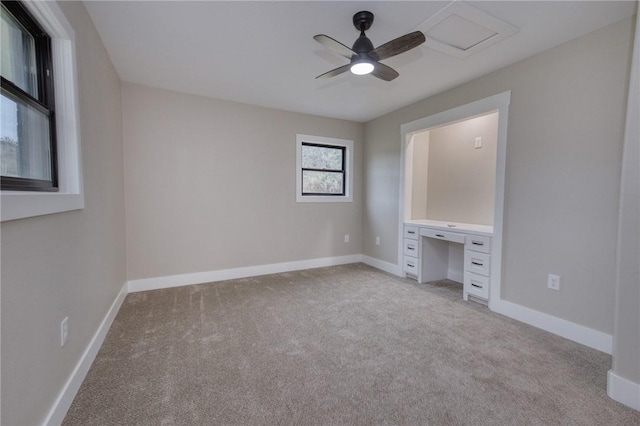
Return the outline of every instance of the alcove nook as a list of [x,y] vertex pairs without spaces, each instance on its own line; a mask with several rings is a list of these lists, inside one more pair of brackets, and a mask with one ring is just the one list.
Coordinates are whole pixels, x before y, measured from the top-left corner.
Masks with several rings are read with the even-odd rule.
[[504,166],[506,143],[507,110],[511,93],[507,92],[406,124],[402,126],[401,198],[400,203],[399,256],[404,276],[416,279],[420,283],[449,279],[462,284],[463,298],[489,304],[492,296],[499,299],[500,289],[501,250],[504,189]]

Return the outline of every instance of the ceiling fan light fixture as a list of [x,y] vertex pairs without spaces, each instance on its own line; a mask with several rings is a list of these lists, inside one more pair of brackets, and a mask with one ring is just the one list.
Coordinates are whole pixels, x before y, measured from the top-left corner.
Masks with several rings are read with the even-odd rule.
[[361,60],[353,63],[350,68],[350,70],[353,74],[360,75],[364,75],[368,74],[372,72],[374,68],[374,66],[372,63],[365,60]]

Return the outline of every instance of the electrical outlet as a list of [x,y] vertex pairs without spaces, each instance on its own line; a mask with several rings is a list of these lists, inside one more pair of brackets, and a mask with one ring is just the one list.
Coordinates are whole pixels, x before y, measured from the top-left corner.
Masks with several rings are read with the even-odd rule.
[[64,346],[68,339],[69,334],[68,321],[68,317],[66,317],[62,320],[61,325],[61,347]]
[[561,290],[560,289],[560,276],[552,274],[548,274],[548,282],[547,284],[548,288],[557,291]]
[[482,137],[476,137],[475,140],[475,149],[477,149],[482,148],[482,144],[483,140]]
[[350,238],[349,234],[345,234],[344,238],[344,242],[347,243],[349,243],[350,239]]
[[378,235],[376,238],[376,243],[375,241],[376,245],[378,245],[379,247],[380,243],[380,238]]

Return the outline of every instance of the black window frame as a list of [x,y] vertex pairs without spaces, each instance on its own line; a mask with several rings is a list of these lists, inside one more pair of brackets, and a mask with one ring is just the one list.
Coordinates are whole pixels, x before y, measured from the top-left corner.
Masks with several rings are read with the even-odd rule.
[[7,10],[27,31],[34,38],[35,44],[36,67],[37,71],[36,76],[38,88],[38,98],[34,97],[1,75],[1,93],[8,98],[24,103],[48,117],[49,123],[51,174],[51,180],[44,180],[7,176],[0,176],[1,190],[55,192],[59,190],[58,179],[56,132],[55,125],[55,107],[52,50],[50,37],[28,10],[20,1],[10,1],[2,0],[2,4]]
[[[305,142],[301,142],[301,147],[308,146],[341,150],[342,152],[342,160],[341,169],[326,169],[306,168],[302,166],[300,171],[301,175],[301,196],[316,196],[339,197],[346,197],[347,174],[346,165],[347,146]],[[341,193],[326,193],[304,192],[304,171],[310,171],[334,173],[342,173],[342,189]]]

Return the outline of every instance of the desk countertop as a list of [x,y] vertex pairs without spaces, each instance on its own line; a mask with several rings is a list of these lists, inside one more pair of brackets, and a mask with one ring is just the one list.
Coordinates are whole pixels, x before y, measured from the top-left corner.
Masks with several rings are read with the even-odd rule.
[[410,225],[422,226],[452,231],[453,232],[470,233],[491,236],[493,235],[493,226],[453,222],[449,222],[432,220],[409,220],[404,223]]

